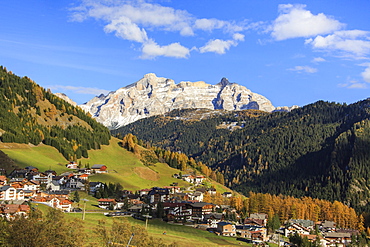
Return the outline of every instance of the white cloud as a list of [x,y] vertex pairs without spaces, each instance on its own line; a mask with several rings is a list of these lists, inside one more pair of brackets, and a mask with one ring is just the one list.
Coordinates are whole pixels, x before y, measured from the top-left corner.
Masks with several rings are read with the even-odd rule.
[[70,9],[72,21],[83,21],[89,18],[95,19],[104,23],[104,31],[108,33],[113,33],[118,37],[130,41],[137,42],[142,44],[142,54],[141,58],[151,58],[159,56],[165,56],[185,58],[189,56],[190,49],[176,42],[163,46],[158,45],[153,37],[159,32],[173,32],[177,33],[181,36],[196,36],[195,31],[205,31],[212,32],[215,30],[221,30],[224,34],[232,36],[233,40],[225,41],[217,39],[207,45],[210,46],[201,48],[204,52],[211,51],[218,53],[223,53],[230,48],[231,45],[238,45],[237,41],[244,41],[244,35],[239,32],[252,28],[252,24],[247,25],[243,22],[239,23],[221,20],[215,18],[205,19],[207,18],[198,19],[194,16],[186,11],[160,5],[148,0],[130,0],[126,1],[108,0],[83,0],[79,6]]
[[156,57],[161,56],[180,58],[187,58],[190,54],[190,50],[179,43],[173,43],[169,45],[163,46],[158,45],[158,44],[151,40],[148,42],[143,44],[142,50],[142,54],[141,58],[146,59],[152,59]]
[[328,51],[340,52],[347,56],[351,56],[357,58],[362,58],[370,53],[370,32],[359,30],[344,30],[342,31],[337,31],[332,34],[325,36],[320,36],[320,35],[313,39],[306,40],[306,44],[311,44],[313,48],[321,50]]
[[233,36],[233,40],[228,40],[214,39],[210,40],[203,46],[199,48],[200,53],[213,52],[219,54],[225,54],[227,50],[228,50],[232,47],[230,46],[236,46],[238,45],[238,41],[244,41],[244,35],[239,33],[235,33]]
[[235,33],[233,36],[233,39],[237,41],[244,41],[244,39],[245,35],[239,33]]
[[338,21],[321,13],[314,15],[309,11],[305,9],[306,5],[296,4],[298,5],[286,4],[279,5],[279,10],[280,14],[269,28],[271,32],[272,37],[277,40],[283,40],[291,38],[306,37],[316,36],[317,35],[330,33],[337,30],[341,29],[344,25]]
[[367,89],[368,87],[366,83],[362,83],[349,77],[348,79],[347,77],[347,83],[338,84],[339,87],[342,87],[350,89]]
[[368,66],[361,74],[362,77],[364,81],[368,82],[369,84],[370,82],[370,65],[368,65]]
[[287,70],[294,71],[301,73],[300,72],[312,73],[316,73],[318,70],[315,68],[308,66],[296,66],[293,68],[291,68]]
[[115,32],[116,36],[124,39],[137,42],[142,43],[148,40],[147,34],[145,30],[140,28],[128,18],[124,16],[123,16],[118,19],[112,20],[110,24],[106,25],[104,29],[107,33],[114,32]]
[[225,40],[215,39],[207,42],[208,43],[204,46],[199,48],[200,52],[202,53],[209,52],[213,52],[219,54],[225,54],[227,50],[229,50],[231,46],[234,46],[238,44],[233,40]]
[[108,94],[109,92],[108,90],[95,88],[85,87],[66,86],[60,85],[51,85],[46,87],[49,88],[52,90],[60,91],[58,90],[65,91],[69,91],[78,94],[86,94],[93,95]]
[[193,18],[187,11],[181,10],[177,10],[170,7],[166,7],[156,4],[146,3],[143,1],[137,1],[136,4],[128,4],[118,7],[114,7],[119,10],[119,16],[126,16],[134,22],[145,27],[155,27],[162,28],[167,31],[179,31],[181,35],[193,35],[193,31],[190,25]]
[[220,20],[212,18],[210,19],[203,18],[201,19],[197,19],[194,24],[194,28],[207,31],[211,31],[215,29],[220,29],[224,27],[227,23],[227,22]]
[[315,63],[324,62],[326,61],[324,58],[320,57],[316,57],[311,61]]
[[352,83],[353,84],[349,84],[347,87],[347,88],[352,89],[366,89],[367,87],[368,86],[364,83]]

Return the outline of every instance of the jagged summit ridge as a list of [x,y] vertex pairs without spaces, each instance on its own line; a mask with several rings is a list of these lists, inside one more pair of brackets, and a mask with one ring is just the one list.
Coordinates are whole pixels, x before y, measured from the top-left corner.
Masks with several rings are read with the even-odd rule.
[[252,92],[245,87],[235,83],[230,83],[225,77],[216,85],[207,84],[203,81],[191,82],[187,81],[183,81],[177,84],[171,79],[162,77],[158,77],[153,73],[149,73],[136,82],[112,92],[105,96],[96,97],[81,106],[85,111],[89,112],[100,122],[110,129],[115,129],[143,118],[166,113],[175,109],[198,108],[232,110],[253,109],[257,109],[270,112],[275,109],[271,102],[263,96]]

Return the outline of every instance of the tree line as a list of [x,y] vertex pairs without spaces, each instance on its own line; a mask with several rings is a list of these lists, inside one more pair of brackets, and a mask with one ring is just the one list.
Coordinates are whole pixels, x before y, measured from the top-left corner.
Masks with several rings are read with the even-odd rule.
[[44,89],[27,77],[20,77],[15,75],[4,67],[0,65],[0,93],[2,96],[0,99],[0,129],[3,131],[0,137],[1,142],[10,142],[32,144],[37,145],[41,143],[55,147],[67,160],[75,160],[83,157],[88,158],[88,150],[95,149],[100,149],[100,146],[109,144],[110,136],[109,130],[88,115],[81,109],[72,105],[53,94],[48,90]]
[[224,178],[223,174],[219,171],[213,170],[209,167],[200,161],[196,162],[194,158],[190,158],[185,154],[181,152],[176,152],[163,149],[159,147],[153,146],[149,143],[137,138],[135,135],[130,133],[122,137],[118,134],[117,137],[122,139],[121,146],[134,153],[140,158],[143,163],[148,165],[152,165],[158,162],[167,163],[171,167],[178,169],[182,171],[186,171],[189,168],[193,170],[196,174],[197,172],[204,175],[221,184],[224,184]]
[[[369,155],[367,151],[370,139],[369,122],[370,110],[370,98],[350,105],[331,102],[319,101],[294,110],[290,112],[279,112],[267,113],[253,110],[226,112],[201,120],[186,120],[184,115],[196,110],[187,109],[174,111],[164,116],[155,116],[147,119],[143,119],[111,132],[115,134],[132,133],[138,137],[164,149],[184,153],[189,157],[201,162],[214,170],[220,171],[224,175],[225,185],[246,195],[250,191],[273,194],[277,195],[282,194],[297,197],[311,197],[343,202],[362,212],[370,212],[369,203],[369,183],[370,171],[367,165],[370,161]],[[224,124],[233,124],[240,127],[232,130],[220,127]]]

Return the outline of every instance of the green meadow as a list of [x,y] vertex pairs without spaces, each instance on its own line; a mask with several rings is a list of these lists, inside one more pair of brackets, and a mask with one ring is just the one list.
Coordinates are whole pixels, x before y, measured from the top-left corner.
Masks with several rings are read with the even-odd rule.
[[[188,187],[190,184],[182,180],[173,178],[173,174],[180,173],[180,170],[169,167],[167,164],[159,163],[149,166],[145,166],[136,155],[117,145],[121,140],[112,137],[109,145],[102,145],[100,150],[89,150],[89,158],[83,158],[76,161],[80,163],[82,167],[89,166],[96,164],[105,164],[108,168],[108,174],[96,174],[89,177],[89,181],[98,181],[106,183],[121,183],[125,189],[133,191],[146,188],[167,186],[176,181],[180,187]],[[69,162],[54,148],[46,145],[33,146],[35,147],[24,144],[3,144],[0,149],[16,162],[20,167],[33,166],[37,167],[41,171],[50,170],[55,170],[59,174],[63,172],[72,171],[64,166]],[[213,186],[221,193],[231,190],[213,181],[209,184]]]
[[[105,164],[108,168],[108,174],[95,174],[89,177],[89,181],[98,181],[108,183],[118,183],[122,184],[124,188],[133,191],[146,188],[169,186],[172,182],[177,182],[178,186],[187,188],[192,185],[182,180],[173,178],[173,174],[181,172],[178,170],[170,167],[166,164],[160,163],[146,167],[133,153],[129,152],[118,145],[120,139],[112,138],[110,145],[102,146],[100,150],[89,150],[89,158],[77,160],[83,167],[89,165],[90,167],[95,164]],[[149,220],[147,230],[150,236],[161,239],[167,244],[175,243],[179,246],[223,246],[246,245],[246,243],[238,241],[234,238],[223,237],[201,230],[186,226],[178,225],[168,224],[159,220]],[[59,174],[70,170],[64,166],[69,162],[54,148],[46,145],[32,146],[24,144],[3,144],[0,149],[16,162],[19,167],[33,166],[37,167],[41,171],[50,170],[55,170]],[[74,207],[86,208],[85,219],[83,222],[85,229],[89,236],[87,240],[86,246],[99,246],[97,237],[94,234],[94,230],[98,224],[98,220],[105,220],[108,226],[112,225],[113,219],[104,215],[107,211],[97,207],[97,199],[80,190],[80,203],[74,203]],[[213,181],[209,181],[208,184],[214,186],[219,192],[230,191],[229,189]],[[82,219],[82,213],[66,213],[66,217],[72,220]],[[145,222],[128,217],[129,223],[145,225]],[[48,207],[41,204],[32,204],[36,207],[45,212]]]
[[[176,243],[180,247],[191,247],[198,246],[202,247],[213,246],[247,246],[248,244],[244,242],[236,240],[236,238],[218,236],[213,233],[208,232],[204,230],[196,229],[190,226],[176,225],[167,223],[157,219],[151,220],[147,222],[127,217],[129,223],[133,225],[136,224],[146,227],[149,235],[159,240],[160,239],[166,244]],[[97,222],[100,220],[104,220],[109,228],[113,226],[113,218],[108,217],[101,213],[86,213],[83,223],[85,227],[86,231],[89,235],[86,246],[99,244],[96,236],[94,236],[94,230],[97,226]],[[65,216],[71,219],[82,219],[82,213],[70,213]],[[141,240],[134,237],[132,242],[132,246],[135,246],[135,242]],[[115,220],[120,220],[119,218],[115,218]]]
[[[172,175],[181,171],[170,167],[166,164],[158,163],[151,166],[145,166],[133,153],[129,152],[118,145],[119,139],[112,138],[109,145],[102,146],[100,150],[89,150],[89,158],[83,158],[76,161],[81,163],[82,167],[89,166],[96,164],[105,164],[108,168],[108,174],[96,174],[89,177],[89,181],[98,181],[108,183],[121,183],[125,189],[132,190],[137,190],[145,188],[150,188],[156,186],[168,186],[174,182],[178,182],[180,186],[189,186],[187,182],[178,179],[174,179]],[[58,173],[72,171],[64,166],[69,162],[54,148],[43,144],[35,147],[31,147],[27,144],[10,146],[12,148],[0,148],[5,153],[21,167],[32,166],[37,167],[40,171],[44,171],[50,169],[54,170]]]
[[[179,225],[173,224],[169,224],[158,219],[148,220],[148,222],[134,219],[131,217],[125,217],[131,225],[140,225],[147,228],[148,234],[156,239],[160,239],[166,244],[176,243],[180,247],[192,247],[197,246],[201,247],[226,246],[251,246],[251,245],[241,241],[239,241],[235,238],[231,237],[223,237],[207,231],[194,228],[190,226]],[[86,240],[86,246],[99,246],[99,240],[95,232],[96,229],[100,220],[104,221],[109,230],[113,225],[113,220],[121,220],[121,218],[114,218],[105,216],[103,212],[92,212],[87,211],[85,214],[84,220],[82,220],[83,213],[66,213],[65,215],[66,219],[74,221],[78,220],[82,221],[85,230],[88,236]],[[32,203],[33,207],[40,209],[45,214],[50,207],[40,204],[36,204]],[[135,236],[130,246],[134,246],[141,239],[135,239]]]

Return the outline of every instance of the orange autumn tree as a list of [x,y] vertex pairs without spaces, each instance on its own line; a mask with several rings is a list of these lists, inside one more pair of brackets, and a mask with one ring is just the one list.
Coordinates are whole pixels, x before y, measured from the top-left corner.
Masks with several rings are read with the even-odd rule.
[[338,201],[331,202],[320,199],[314,199],[310,197],[295,198],[290,196],[263,194],[250,192],[248,201],[249,213],[265,213],[269,215],[279,215],[281,221],[285,221],[289,219],[299,219],[312,220],[313,222],[326,220],[335,221],[338,227],[356,229],[362,231],[365,229],[363,225],[363,219],[362,215],[357,215],[354,209]]

